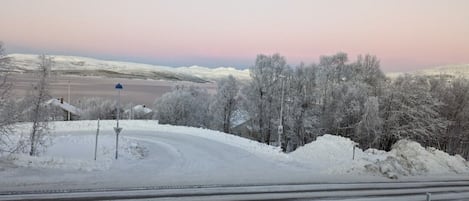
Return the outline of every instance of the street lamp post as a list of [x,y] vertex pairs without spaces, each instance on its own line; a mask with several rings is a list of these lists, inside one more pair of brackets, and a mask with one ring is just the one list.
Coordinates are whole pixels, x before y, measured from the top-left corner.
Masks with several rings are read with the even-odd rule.
[[281,150],[282,148],[282,143],[281,139],[283,132],[283,109],[284,91],[284,85],[285,79],[284,81],[285,76],[281,75],[280,77],[282,80],[282,90],[281,101],[280,116],[279,123],[280,121],[278,128],[278,145]]
[[120,92],[123,88],[123,87],[119,82],[115,87],[118,93],[117,100],[117,126],[113,128],[116,134],[116,147],[115,158],[117,161],[118,157],[118,143],[119,135],[123,128],[119,127],[120,109]]

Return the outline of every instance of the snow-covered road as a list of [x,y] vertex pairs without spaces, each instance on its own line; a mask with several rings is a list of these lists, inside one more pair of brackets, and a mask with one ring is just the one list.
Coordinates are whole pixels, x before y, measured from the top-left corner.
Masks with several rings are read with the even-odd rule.
[[290,158],[285,154],[279,152],[276,148],[234,136],[216,133],[199,129],[189,128],[185,130],[177,127],[161,125],[130,125],[123,121],[124,130],[121,135],[120,158],[114,161],[114,133],[111,129],[114,122],[104,122],[99,138],[98,161],[93,161],[95,132],[93,128],[95,122],[89,122],[90,126],[80,125],[57,125],[54,134],[54,142],[39,159],[20,156],[11,163],[5,160],[0,171],[0,191],[100,188],[116,188],[150,186],[162,186],[240,184],[293,183],[317,181],[321,176],[312,171],[310,167]]
[[128,134],[129,138],[154,144],[149,146],[149,156],[145,162],[138,170],[127,170],[136,174],[144,168],[146,172],[153,176],[157,180],[174,180],[178,179],[183,180],[202,180],[201,183],[213,182],[218,183],[224,183],[228,181],[236,183],[244,183],[251,178],[271,177],[277,174],[285,174],[286,171],[291,171],[292,167],[270,161],[262,158],[239,148],[230,145],[199,137],[192,136],[173,133],[159,132],[158,133],[152,132],[142,131]]
[[[451,174],[435,176],[404,177],[397,180],[391,180],[380,175],[351,173],[347,171],[340,172],[334,165],[364,165],[359,161],[352,161],[349,156],[349,149],[354,142],[332,136],[325,136],[311,145],[310,149],[292,154],[284,154],[277,148],[239,137],[209,130],[194,128],[165,125],[159,125],[154,121],[122,121],[121,125],[124,129],[120,136],[119,159],[114,161],[115,134],[112,129],[116,121],[101,121],[97,161],[93,161],[96,126],[97,121],[80,121],[78,122],[53,122],[52,145],[39,157],[29,157],[25,155],[16,155],[0,157],[0,199],[77,198],[102,198],[107,197],[111,199],[136,198],[173,198],[183,194],[188,194],[185,199],[193,200],[198,197],[202,200],[206,200],[209,193],[214,200],[253,199],[308,198],[321,199],[326,197],[349,198],[356,196],[366,197],[380,195],[399,196],[411,200],[413,195],[418,197],[427,192],[433,192],[445,198],[447,194],[452,192],[460,196],[466,195],[469,190],[469,177],[464,174]],[[28,124],[18,126],[18,133],[27,132]],[[434,181],[454,181],[435,186]],[[361,157],[369,157],[362,151],[357,153]]]

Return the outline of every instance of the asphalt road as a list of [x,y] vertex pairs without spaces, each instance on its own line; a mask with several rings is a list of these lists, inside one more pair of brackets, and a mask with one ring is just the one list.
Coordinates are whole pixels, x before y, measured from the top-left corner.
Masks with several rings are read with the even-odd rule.
[[[216,84],[212,83],[203,83],[205,84],[180,81],[168,81],[146,80],[134,79],[112,78],[91,77],[79,76],[51,76],[50,91],[51,95],[56,98],[64,97],[66,101],[68,94],[68,83],[70,80],[71,90],[71,100],[87,97],[92,97],[115,98],[116,92],[114,88],[117,83],[123,84],[124,88],[121,93],[121,100],[125,103],[152,105],[154,103],[155,99],[160,97],[165,93],[171,91],[172,88],[177,85],[195,85],[207,89],[210,93],[214,93],[216,89]],[[26,74],[11,74],[9,77],[13,85],[12,95],[18,98],[26,96],[28,92],[31,88],[32,84],[36,79],[34,75],[25,73]]]

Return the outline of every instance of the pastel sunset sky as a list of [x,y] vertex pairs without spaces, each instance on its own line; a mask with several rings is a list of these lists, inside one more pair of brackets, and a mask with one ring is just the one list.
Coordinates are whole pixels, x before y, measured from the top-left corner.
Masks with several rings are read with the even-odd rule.
[[279,53],[286,57],[289,64],[296,65],[302,61],[306,63],[317,62],[320,55],[329,55],[340,51],[348,53],[351,60],[355,60],[356,55],[369,53],[379,56],[384,72],[407,71],[439,65],[469,63],[469,1],[465,0],[19,0],[18,0],[1,0],[0,5],[0,41],[3,41],[8,53],[39,53],[87,56],[103,59],[121,60],[172,66],[185,66],[196,65],[212,67],[229,66],[244,68],[251,66],[257,54],[268,54]]

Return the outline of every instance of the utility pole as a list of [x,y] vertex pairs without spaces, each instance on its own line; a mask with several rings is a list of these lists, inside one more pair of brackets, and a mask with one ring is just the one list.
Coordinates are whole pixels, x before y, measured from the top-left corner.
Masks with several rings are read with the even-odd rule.
[[281,75],[280,74],[280,78],[282,79],[282,89],[281,101],[280,116],[279,123],[280,121],[278,128],[278,145],[281,150],[282,148],[282,143],[281,139],[283,132],[283,108],[284,90],[284,82],[285,76]]
[[100,120],[98,117],[97,128],[96,137],[95,144],[95,148],[94,159],[96,162],[97,158],[97,152],[98,142],[98,138],[100,126]]
[[118,157],[118,143],[119,135],[123,128],[119,127],[120,109],[120,92],[123,88],[123,87],[119,82],[115,87],[118,93],[117,98],[117,126],[113,128],[116,134],[116,147],[115,158],[117,161]]
[[[68,103],[71,104],[70,91],[70,80],[68,80]],[[68,114],[68,118],[67,118],[69,122],[71,119],[71,115],[69,109],[67,113]]]

